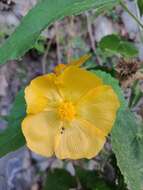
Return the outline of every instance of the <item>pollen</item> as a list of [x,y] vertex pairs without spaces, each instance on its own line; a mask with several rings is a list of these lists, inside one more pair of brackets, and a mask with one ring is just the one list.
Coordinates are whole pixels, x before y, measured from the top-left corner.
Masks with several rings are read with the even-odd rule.
[[59,115],[61,119],[61,120],[72,121],[74,118],[76,114],[75,107],[72,102],[68,101],[64,101],[66,102],[62,102],[59,107],[58,110]]

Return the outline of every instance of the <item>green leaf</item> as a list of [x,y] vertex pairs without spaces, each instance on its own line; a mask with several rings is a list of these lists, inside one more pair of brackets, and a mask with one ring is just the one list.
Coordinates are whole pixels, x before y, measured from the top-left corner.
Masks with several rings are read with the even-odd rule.
[[133,113],[132,113],[128,110],[127,105],[117,81],[108,74],[100,71],[94,71],[97,75],[103,79],[104,83],[112,86],[114,90],[117,94],[120,100],[121,104],[121,106],[119,112],[118,112],[116,121],[111,133],[113,150],[116,156],[118,165],[120,169],[129,188],[129,189],[134,190],[142,190],[143,188],[143,127],[137,122],[135,117]]
[[45,185],[43,190],[70,190],[68,189],[76,187],[76,181],[75,177],[71,176],[71,174],[65,170],[63,169],[56,169],[53,171],[49,171],[47,177]]
[[128,185],[129,189],[134,190],[142,190],[143,188],[143,132],[141,127],[137,122],[135,117],[130,111],[126,110],[118,112],[118,116],[115,125],[112,131],[112,144],[113,150],[117,158],[117,162],[120,169],[124,177],[125,181]]
[[130,42],[120,41],[120,43],[117,51],[119,51],[117,52],[126,57],[134,57],[138,55],[138,50],[134,45],[134,44]]
[[137,0],[138,5],[140,12],[141,15],[143,15],[143,0]]
[[16,59],[23,55],[28,49],[32,48],[34,44],[41,32],[43,30],[48,26],[55,22],[55,21],[63,18],[66,16],[70,16],[74,14],[79,14],[84,11],[94,8],[98,10],[105,6],[106,5],[110,6],[109,5],[113,6],[120,2],[119,1],[119,0],[68,0],[42,0],[25,16],[20,25],[16,30],[10,37],[6,42],[0,49],[0,64],[3,64],[8,60]]
[[139,80],[136,80],[133,85],[131,89],[131,93],[129,103],[129,107],[131,108],[137,105],[137,104],[143,96],[143,91],[142,93],[141,88],[139,84]]
[[77,167],[76,170],[76,174],[84,190],[85,189],[100,190],[114,190],[116,189],[114,185],[112,185],[112,186],[106,183],[104,179],[100,178],[97,172],[98,171],[90,170],[86,170],[79,167]]
[[25,140],[21,130],[21,123],[23,119],[24,118],[26,113],[25,114],[26,107],[24,97],[24,93],[22,90],[17,96],[14,103],[10,114],[7,119],[8,121],[8,125],[7,129],[0,133],[0,157],[1,157],[12,151],[14,151],[21,147],[25,144]]
[[112,34],[113,35],[108,35],[102,38],[99,44],[100,48],[104,51],[106,51],[113,54],[117,54],[117,55],[119,54],[126,57],[134,57],[138,55],[138,50],[134,45],[133,43],[126,41],[120,38],[118,35]]
[[117,52],[120,41],[120,37],[117,35],[111,34],[113,35],[108,35],[102,38],[99,44],[100,48],[104,50],[109,50],[115,52]]

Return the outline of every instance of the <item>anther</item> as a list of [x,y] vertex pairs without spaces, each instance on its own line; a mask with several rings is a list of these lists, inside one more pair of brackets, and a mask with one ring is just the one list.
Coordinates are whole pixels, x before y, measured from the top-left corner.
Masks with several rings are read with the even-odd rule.
[[61,105],[60,105],[58,110],[60,118],[63,120],[65,120],[70,121],[74,119],[75,115],[76,114],[74,104],[73,106],[72,102],[64,101],[66,102],[62,102]]

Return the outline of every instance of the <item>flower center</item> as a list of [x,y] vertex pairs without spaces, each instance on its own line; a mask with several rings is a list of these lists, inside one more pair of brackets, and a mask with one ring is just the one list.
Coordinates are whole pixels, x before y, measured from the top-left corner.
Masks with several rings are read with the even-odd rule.
[[66,101],[64,102],[62,102],[59,107],[58,109],[59,115],[62,120],[65,120],[70,121],[74,119],[76,113],[74,105],[73,106],[72,102]]

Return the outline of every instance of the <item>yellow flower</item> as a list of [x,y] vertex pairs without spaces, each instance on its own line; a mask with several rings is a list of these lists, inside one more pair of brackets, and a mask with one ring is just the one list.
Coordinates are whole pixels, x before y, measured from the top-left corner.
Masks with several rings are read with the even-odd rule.
[[55,155],[61,159],[70,159],[91,158],[97,155],[104,145],[106,137],[113,127],[116,117],[116,113],[119,107],[119,101],[115,93],[111,87],[103,84],[102,79],[99,78],[94,74],[71,64],[71,65],[65,68],[62,73],[57,75],[52,73],[41,76],[33,80],[25,90],[25,97],[27,105],[27,115],[22,124],[22,130],[27,142],[27,146],[33,151],[41,155],[49,157]]

